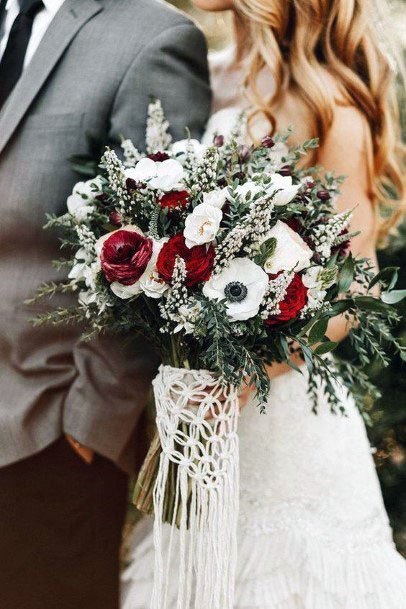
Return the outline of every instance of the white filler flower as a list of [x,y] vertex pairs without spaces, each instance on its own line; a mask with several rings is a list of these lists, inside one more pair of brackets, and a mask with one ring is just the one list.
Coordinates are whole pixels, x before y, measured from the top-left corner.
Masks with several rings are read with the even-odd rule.
[[254,317],[258,312],[268,286],[268,277],[264,270],[248,258],[236,258],[231,261],[230,265],[218,274],[213,275],[209,281],[203,286],[203,294],[211,300],[226,300],[227,311],[231,321],[242,321]]
[[221,220],[223,215],[221,210],[208,203],[202,203],[197,205],[191,214],[186,217],[185,224],[185,228],[183,233],[185,238],[185,243],[188,248],[191,248],[197,245],[201,245],[212,242],[219,230]]
[[263,267],[267,273],[275,274],[281,271],[289,271],[294,270],[298,272],[309,266],[313,252],[301,237],[284,222],[278,220],[273,228],[268,232],[264,241],[272,238],[276,238],[276,246],[274,251]]
[[271,174],[271,184],[267,187],[267,191],[269,194],[276,193],[272,200],[276,206],[282,206],[286,205],[294,199],[302,185],[303,184],[293,185],[291,176],[283,176],[279,174]]

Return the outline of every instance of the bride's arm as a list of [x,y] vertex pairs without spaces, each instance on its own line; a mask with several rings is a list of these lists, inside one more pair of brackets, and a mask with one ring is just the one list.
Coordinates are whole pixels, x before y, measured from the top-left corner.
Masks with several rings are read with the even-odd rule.
[[[346,179],[341,188],[341,195],[337,203],[337,211],[354,210],[350,226],[350,232],[361,232],[352,241],[352,252],[354,256],[369,258],[377,268],[377,260],[375,248],[376,238],[377,212],[374,208],[370,195],[371,181],[368,170],[368,159],[371,152],[371,146],[369,128],[366,120],[361,113],[353,107],[336,106],[334,121],[325,141],[319,149],[318,162],[328,171],[333,171],[337,175],[345,175]],[[331,320],[328,327],[327,334],[331,341],[339,342],[346,338],[350,330],[350,325],[343,315]],[[291,370],[287,364],[274,364],[268,368],[270,378],[274,378]],[[293,362],[300,365],[302,361],[299,353],[292,357]]]

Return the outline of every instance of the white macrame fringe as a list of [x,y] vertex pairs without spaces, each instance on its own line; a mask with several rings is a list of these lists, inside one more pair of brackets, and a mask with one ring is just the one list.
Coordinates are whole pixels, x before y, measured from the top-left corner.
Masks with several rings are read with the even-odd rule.
[[[154,493],[154,581],[151,609],[170,609],[168,591],[173,585],[174,573],[177,569],[177,596],[176,609],[232,609],[234,605],[235,574],[237,558],[237,532],[239,489],[239,454],[237,428],[239,410],[237,393],[234,388],[224,389],[216,378],[207,371],[180,369],[162,365],[153,384],[157,411],[157,426],[163,451],[160,460],[159,470]],[[180,513],[180,521],[172,523],[169,543],[163,537],[163,522],[165,498],[170,463],[178,464],[175,485],[175,515]],[[178,538],[175,545],[173,539],[175,531]]]

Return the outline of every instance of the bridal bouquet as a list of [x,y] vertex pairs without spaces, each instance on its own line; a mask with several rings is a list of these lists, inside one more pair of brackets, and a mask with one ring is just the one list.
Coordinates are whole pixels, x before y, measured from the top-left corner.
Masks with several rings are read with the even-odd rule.
[[[336,346],[326,335],[329,319],[346,314],[359,361],[342,366],[342,378],[349,386],[372,390],[356,363],[364,364],[371,355],[386,359],[384,340],[401,350],[389,331],[397,316],[391,305],[405,295],[394,289],[397,269],[386,269],[375,277],[368,260],[354,259],[350,253],[349,212],[337,214],[333,205],[339,194],[340,178],[297,168],[300,157],[318,144],[314,139],[293,150],[288,150],[285,136],[266,137],[259,146],[247,146],[242,142],[243,116],[227,138],[218,133],[209,147],[189,138],[173,143],[159,100],[150,105],[146,134],[146,153],[139,153],[128,139],[122,143],[124,162],[110,148],[104,152],[98,177],[77,184],[67,202],[67,213],[61,217],[50,217],[47,226],[62,230],[64,243],[75,250],[63,263],[71,269],[66,282],[41,287],[40,297],[62,291],[78,295],[73,308],[55,310],[41,317],[38,322],[87,322],[90,336],[98,332],[143,332],[159,349],[163,362],[154,383],[157,412],[157,433],[136,486],[136,504],[146,512],[156,511],[155,543],[160,549],[162,521],[178,526],[182,539],[179,561],[181,606],[188,607],[192,593],[201,600],[198,606],[223,609],[232,608],[232,581],[235,562],[235,522],[238,510],[238,391],[245,383],[255,387],[259,406],[265,409],[269,386],[266,363],[290,361],[293,349],[300,349],[309,371],[309,388],[317,408],[317,394],[321,382],[333,408],[339,408],[336,395],[337,370],[324,356]],[[164,561],[157,551],[153,607],[164,609]],[[386,289],[378,298],[369,291],[378,282]],[[196,590],[190,587],[192,569],[198,574]]]

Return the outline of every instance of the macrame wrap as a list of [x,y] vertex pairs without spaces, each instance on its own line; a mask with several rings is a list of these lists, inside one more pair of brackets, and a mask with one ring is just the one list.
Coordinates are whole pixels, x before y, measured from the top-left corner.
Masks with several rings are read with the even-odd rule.
[[[155,560],[152,609],[176,609],[168,605],[169,577],[173,578],[174,566],[177,573],[177,609],[232,609],[234,604],[234,592],[237,551],[237,530],[239,487],[239,452],[237,430],[239,410],[237,391],[232,387],[224,388],[210,372],[202,370],[192,370],[161,366],[153,383],[157,413],[157,426],[162,448],[158,475],[154,491],[154,538]],[[169,540],[163,543],[163,527],[171,526],[163,523],[164,500],[171,462],[176,465],[174,514],[178,514],[177,522],[173,519]],[[174,534],[179,536],[175,554],[172,542]]]

